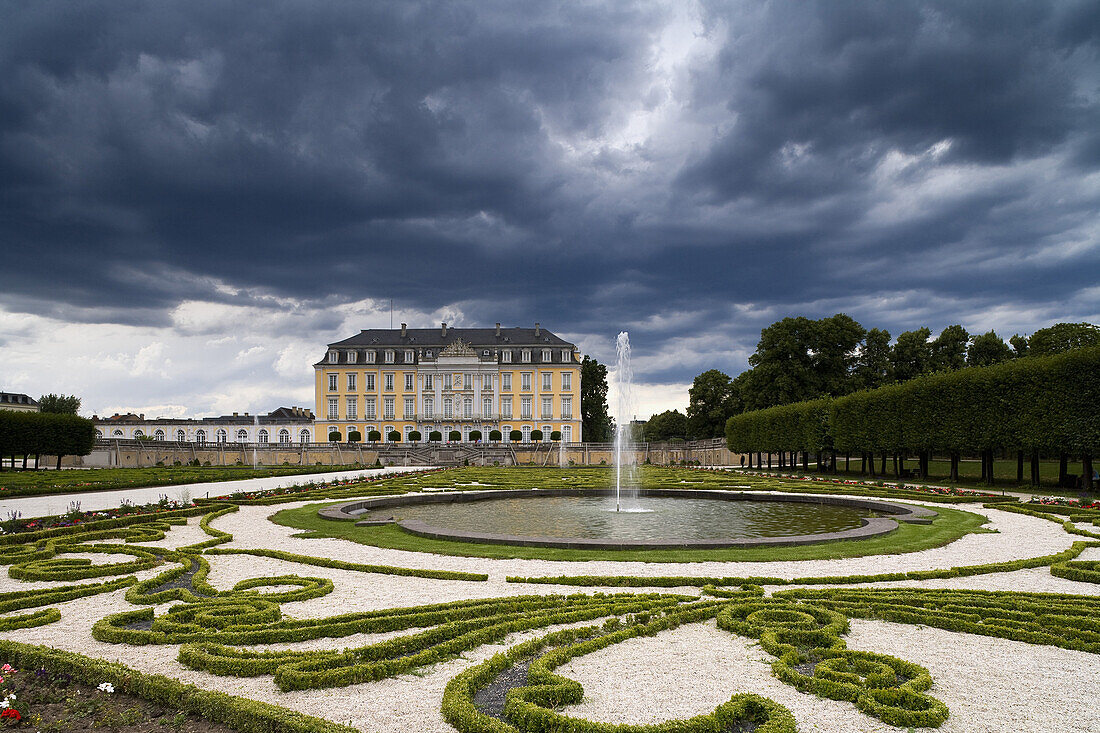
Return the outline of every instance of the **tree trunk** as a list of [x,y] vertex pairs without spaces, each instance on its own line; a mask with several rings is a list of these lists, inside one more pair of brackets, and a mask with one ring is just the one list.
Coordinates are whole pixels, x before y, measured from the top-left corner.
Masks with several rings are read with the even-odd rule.
[[1085,491],[1090,492],[1094,491],[1095,485],[1093,475],[1092,458],[1090,454],[1086,454],[1082,456],[1082,485]]
[[1017,450],[1017,476],[1016,480],[1017,484],[1023,484],[1024,468],[1024,452],[1021,450]]
[[845,471],[846,473],[850,472],[850,459],[851,457],[849,452],[846,452],[845,461]]
[[1063,452],[1059,454],[1059,470],[1058,487],[1067,487],[1068,463],[1068,454]]
[[979,452],[980,458],[981,473],[979,481],[984,483],[987,479],[987,467],[985,459],[985,454],[984,450]]
[[28,454],[24,453],[22,457],[22,470],[27,470],[28,460]]
[[861,451],[861,462],[860,475],[867,475],[867,463],[868,465],[867,452],[865,451]]
[[957,483],[959,479],[959,464],[960,456],[958,452],[952,451],[950,454],[950,462],[949,481]]
[[900,478],[900,467],[899,456],[896,452],[893,455],[893,466],[894,474],[895,478]]
[[989,449],[984,452],[985,460],[987,467],[985,472],[987,477],[987,484],[992,487],[995,483],[994,470],[994,453],[992,449]]
[[802,452],[802,457],[803,470],[806,474],[809,472],[808,463],[808,452],[804,450]]
[[888,458],[887,453],[884,449],[881,454],[881,466],[880,475],[884,477],[887,475],[887,460]]
[[1036,487],[1040,486],[1040,472],[1039,453],[1036,449],[1031,452],[1030,465],[1030,480],[1031,486]]
[[770,451],[767,455],[767,465],[769,470],[772,469],[772,454]]
[[58,454],[56,464],[56,469],[59,470],[61,469],[62,456]]

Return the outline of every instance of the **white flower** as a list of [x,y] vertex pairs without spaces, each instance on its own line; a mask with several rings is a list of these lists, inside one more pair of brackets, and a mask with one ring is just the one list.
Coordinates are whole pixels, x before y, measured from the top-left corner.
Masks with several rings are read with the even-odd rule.
[[4,709],[9,707],[11,705],[10,704],[7,699],[3,699],[5,700],[0,700],[0,709]]
[[97,689],[104,692],[110,693],[114,693],[114,688],[113,684],[108,682],[104,682],[99,685]]
[[14,700],[16,699],[16,695],[15,693],[11,693],[5,697],[5,700]]

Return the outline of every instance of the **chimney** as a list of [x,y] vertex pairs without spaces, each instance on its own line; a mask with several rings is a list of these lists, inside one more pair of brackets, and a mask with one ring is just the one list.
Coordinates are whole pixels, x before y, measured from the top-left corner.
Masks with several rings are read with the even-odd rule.
[[237,417],[239,413],[235,412],[233,414],[234,417]]
[[496,337],[500,337],[501,333],[501,325],[498,321],[496,324]]
[[143,412],[142,414],[139,415],[139,418],[144,421],[145,420],[145,416]]
[[407,324],[405,323],[401,323],[401,338],[405,338],[407,334]]
[[541,333],[541,329],[540,325],[537,321],[535,324],[535,336],[536,338],[540,337]]
[[442,337],[446,337],[447,333],[447,324],[443,321],[441,324],[441,333]]

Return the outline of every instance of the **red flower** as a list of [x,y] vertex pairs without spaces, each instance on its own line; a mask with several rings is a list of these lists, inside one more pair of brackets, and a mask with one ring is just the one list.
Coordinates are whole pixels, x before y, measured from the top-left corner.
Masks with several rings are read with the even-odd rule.
[[8,708],[0,712],[0,718],[13,718],[17,721],[21,720],[21,715],[18,710],[12,708]]

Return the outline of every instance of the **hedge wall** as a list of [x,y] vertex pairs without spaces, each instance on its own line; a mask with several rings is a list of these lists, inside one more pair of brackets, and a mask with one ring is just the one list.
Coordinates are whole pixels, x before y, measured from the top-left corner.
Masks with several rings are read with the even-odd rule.
[[77,455],[88,455],[95,445],[95,427],[91,420],[74,415],[0,410],[0,455],[48,455],[52,456]]

